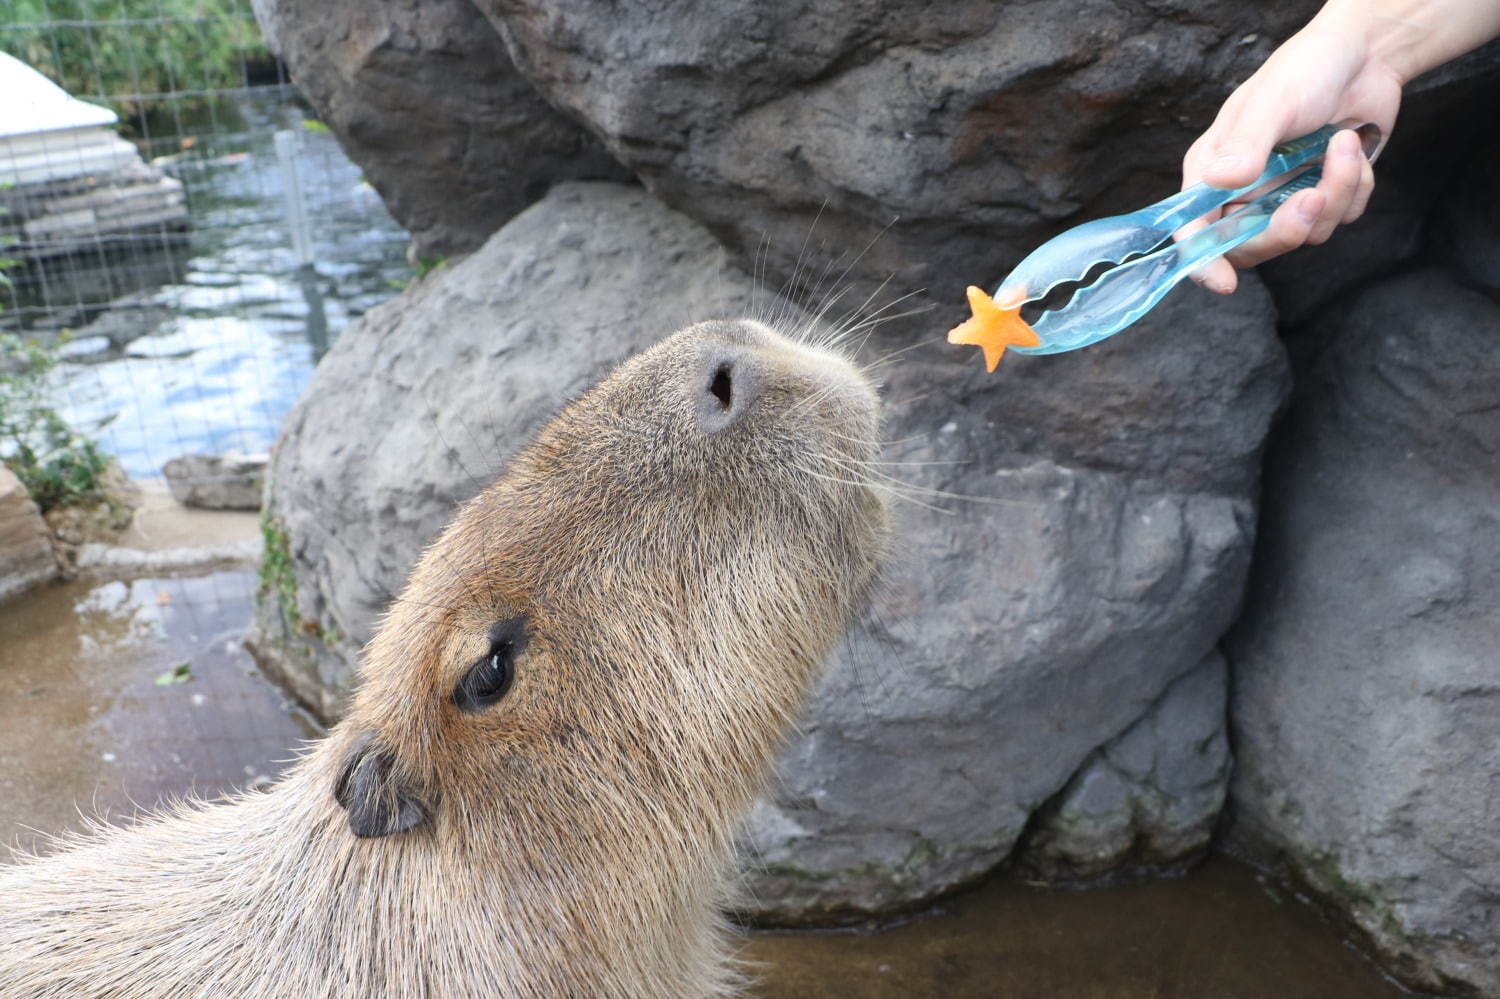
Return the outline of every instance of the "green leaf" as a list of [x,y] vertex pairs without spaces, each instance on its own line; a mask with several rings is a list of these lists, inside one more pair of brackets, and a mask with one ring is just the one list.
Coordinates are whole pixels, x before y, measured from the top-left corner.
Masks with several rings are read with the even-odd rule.
[[181,664],[174,669],[157,677],[154,682],[157,686],[168,686],[187,682],[193,679],[191,672],[191,663],[187,662]]

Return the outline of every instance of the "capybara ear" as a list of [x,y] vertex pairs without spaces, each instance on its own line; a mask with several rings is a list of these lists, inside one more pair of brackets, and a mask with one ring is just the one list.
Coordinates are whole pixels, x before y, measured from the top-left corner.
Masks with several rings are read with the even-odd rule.
[[421,799],[404,787],[395,775],[394,756],[375,742],[374,733],[367,732],[356,742],[340,775],[334,793],[339,804],[347,810],[350,830],[360,838],[377,838],[408,830],[427,820],[427,809]]

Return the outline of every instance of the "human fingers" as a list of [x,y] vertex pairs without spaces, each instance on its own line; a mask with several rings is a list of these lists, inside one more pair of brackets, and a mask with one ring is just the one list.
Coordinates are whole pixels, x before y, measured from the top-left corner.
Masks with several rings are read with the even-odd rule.
[[1363,173],[1362,165],[1365,159],[1358,135],[1350,129],[1336,134],[1329,143],[1322,166],[1322,177],[1315,189],[1324,195],[1324,206],[1308,235],[1307,243],[1317,245],[1326,242],[1338,225],[1342,224],[1359,190]]
[[1234,188],[1249,185],[1260,175],[1275,144],[1296,133],[1297,103],[1278,97],[1279,85],[1273,80],[1252,79],[1225,104],[1214,123],[1202,138],[1196,165],[1202,181],[1218,188]]
[[1315,188],[1299,192],[1277,209],[1266,229],[1256,237],[1224,257],[1237,268],[1250,267],[1304,245],[1326,204],[1326,196]]
[[1360,181],[1356,193],[1344,215],[1342,222],[1347,224],[1358,219],[1363,213],[1373,192],[1375,181],[1373,170],[1373,165],[1368,159],[1362,158]]
[[[1237,286],[1237,276],[1233,267],[1221,258],[1216,258],[1190,273],[1190,278],[1199,285],[1218,294],[1231,294]],[[1223,215],[1223,209],[1212,212],[1186,225],[1174,233],[1173,240],[1180,241],[1203,229]]]
[[1229,295],[1237,289],[1238,277],[1235,267],[1221,257],[1213,260],[1201,267],[1191,275],[1192,279],[1207,290],[1222,295]]

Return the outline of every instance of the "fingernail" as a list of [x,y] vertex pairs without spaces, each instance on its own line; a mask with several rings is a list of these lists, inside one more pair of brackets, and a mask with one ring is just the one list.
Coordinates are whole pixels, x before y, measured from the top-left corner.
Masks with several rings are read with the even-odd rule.
[[1221,283],[1212,280],[1200,272],[1195,272],[1190,274],[1190,278],[1203,289],[1218,294],[1223,294],[1223,288]]

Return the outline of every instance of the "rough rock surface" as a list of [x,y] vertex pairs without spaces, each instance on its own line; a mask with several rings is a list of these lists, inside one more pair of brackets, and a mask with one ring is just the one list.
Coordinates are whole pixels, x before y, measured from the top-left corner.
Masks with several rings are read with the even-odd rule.
[[[1462,164],[1461,170],[1449,186],[1435,214],[1432,239],[1438,252],[1465,283],[1500,295],[1500,171],[1496,157],[1500,155],[1500,137],[1481,128]],[[1500,98],[1500,86],[1496,86],[1491,102]]]
[[475,0],[502,30],[518,67],[553,101],[581,119],[667,203],[704,222],[747,262],[765,243],[769,273],[784,278],[817,220],[808,254],[815,271],[834,259],[847,262],[897,215],[901,220],[855,265],[851,279],[877,281],[895,273],[901,288],[927,287],[941,300],[962,302],[964,284],[1000,274],[1045,237],[1086,218],[1137,208],[1177,188],[1181,155],[1232,87],[1319,6],[1317,0],[1288,0],[1270,5],[1085,0],[1025,4],[882,2],[787,4],[767,0],[601,5],[581,0]]
[[1445,994],[1500,995],[1500,533],[1500,304],[1428,270],[1373,287],[1325,325],[1323,354],[1299,383],[1298,400],[1269,458],[1263,527],[1246,612],[1226,646],[1233,674],[1232,718],[1237,764],[1232,786],[1234,845],[1265,861],[1280,861],[1349,916],[1407,982]]
[[270,45],[289,65],[296,83],[382,197],[391,214],[414,235],[413,254],[423,259],[471,252],[508,219],[541,196],[551,184],[568,179],[623,178],[627,173],[584,130],[552,108],[516,71],[498,35],[469,0],[419,0],[294,3],[283,0],[256,0],[255,10]]
[[[1007,856],[1035,809],[1056,796],[1093,754],[1153,712],[1164,726],[1213,733],[1223,715],[1213,697],[1162,695],[1209,654],[1235,614],[1248,559],[1259,449],[1286,382],[1268,298],[1251,279],[1246,293],[1206,310],[1207,293],[1186,287],[1129,337],[1062,358],[1007,358],[1004,382],[985,373],[976,355],[934,342],[885,366],[888,458],[895,472],[924,505],[899,503],[901,545],[870,611],[814,696],[805,733],[787,752],[780,794],[760,807],[746,839],[758,917],[781,920],[824,918],[910,903],[983,874]],[[325,712],[336,712],[355,655],[424,543],[557,408],[621,358],[690,321],[743,310],[755,283],[729,265],[709,233],[640,190],[613,185],[562,185],[458,266],[435,273],[346,333],[322,362],[273,455],[267,509],[287,554],[291,614],[264,600],[253,641]],[[1186,768],[1193,741],[1158,741],[1158,768]],[[870,361],[910,344],[878,336],[863,349]],[[1212,816],[1208,797],[1201,815],[1170,815],[1163,836]],[[947,490],[973,499],[937,497],[921,489]]]
[[1227,737],[1227,671],[1223,657],[1215,651],[1196,669],[1174,682],[1159,701],[1124,733],[1098,750],[1052,803],[1042,810],[1029,833],[1021,863],[1030,875],[1052,880],[1113,875],[1121,871],[1182,870],[1205,853],[1227,792],[1231,761]]
[[267,456],[187,454],[170,460],[163,466],[162,471],[174,499],[181,505],[206,509],[231,510],[260,510]]
[[0,465],[0,600],[6,599],[34,586],[58,577],[60,569],[51,540],[51,534],[37,507],[18,478],[6,466]]

